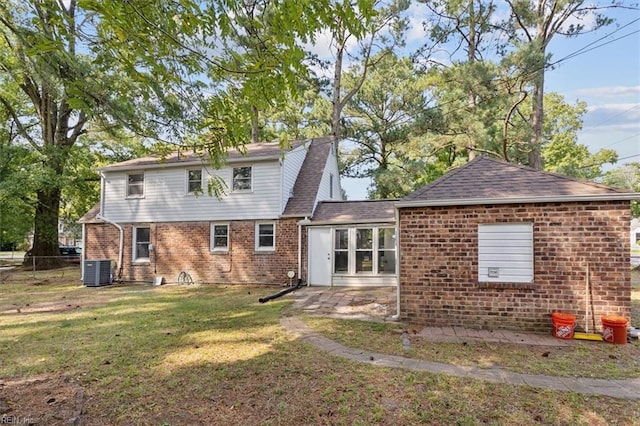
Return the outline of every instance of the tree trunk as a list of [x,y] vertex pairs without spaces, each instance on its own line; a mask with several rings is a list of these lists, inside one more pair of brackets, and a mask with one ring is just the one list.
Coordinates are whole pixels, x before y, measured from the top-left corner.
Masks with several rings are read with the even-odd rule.
[[252,104],[251,109],[251,141],[252,143],[256,143],[260,142],[259,139],[259,114],[258,109],[254,106]]
[[336,151],[337,149],[337,145],[340,135],[340,120],[342,111],[341,92],[341,84],[342,66],[344,50],[344,44],[341,39],[336,53],[336,59],[334,67],[334,78],[333,83],[332,104],[331,127],[331,135],[333,140],[336,145]]
[[538,170],[542,169],[541,149],[542,141],[542,130],[544,106],[543,100],[544,96],[544,71],[540,71],[539,74],[534,83],[532,105],[533,105],[532,114],[532,134],[530,143],[529,158],[529,166]]
[[35,265],[37,269],[48,269],[60,266],[63,260],[58,257],[51,257],[60,255],[59,249],[58,230],[58,219],[61,191],[59,188],[52,188],[37,191],[37,203],[34,222],[34,239],[31,254],[33,258],[28,260],[29,266]]

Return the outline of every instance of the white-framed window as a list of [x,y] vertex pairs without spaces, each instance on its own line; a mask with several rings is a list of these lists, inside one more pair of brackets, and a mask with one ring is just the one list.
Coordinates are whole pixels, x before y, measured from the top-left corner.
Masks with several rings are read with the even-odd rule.
[[396,253],[395,232],[395,228],[378,228],[377,263],[377,270],[379,274],[395,274],[396,266]]
[[211,223],[211,230],[210,247],[211,251],[225,251],[225,252],[229,250],[229,223]]
[[138,226],[133,228],[133,262],[142,262],[149,261],[150,255],[150,227],[146,226]]
[[144,196],[144,173],[131,173],[127,175],[127,192],[126,194],[127,198],[139,198]]
[[349,271],[349,229],[335,229],[334,234],[334,273],[343,274],[347,274]]
[[261,251],[271,251],[275,250],[276,240],[276,226],[274,222],[268,222],[263,223],[256,223],[256,228],[255,232],[256,236],[256,250]]
[[234,167],[232,175],[232,191],[252,191],[252,166],[245,166],[243,167]]
[[202,193],[202,169],[192,169],[187,171],[187,194],[192,195],[197,195]]
[[478,224],[478,282],[519,283],[533,283],[534,275],[533,230],[533,223],[493,223],[491,224]]
[[379,275],[396,273],[396,251],[395,228],[384,226],[336,228],[334,232],[334,251],[333,256],[334,260],[333,273],[340,275]]

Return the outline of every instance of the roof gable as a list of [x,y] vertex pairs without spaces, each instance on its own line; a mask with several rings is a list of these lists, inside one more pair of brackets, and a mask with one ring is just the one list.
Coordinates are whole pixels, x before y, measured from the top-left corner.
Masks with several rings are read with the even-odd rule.
[[300,170],[292,191],[292,195],[288,201],[282,216],[287,217],[303,217],[312,215],[315,206],[315,202],[319,189],[326,163],[332,147],[332,138],[328,137],[312,139],[308,147],[308,151]]
[[452,205],[457,201],[470,200],[495,201],[548,199],[557,198],[560,202],[563,198],[582,197],[598,197],[603,198],[608,196],[615,197],[625,194],[629,196],[629,192],[591,182],[578,180],[554,173],[540,171],[529,167],[510,163],[484,156],[480,156],[402,199],[400,203],[402,205],[414,202],[447,202]]

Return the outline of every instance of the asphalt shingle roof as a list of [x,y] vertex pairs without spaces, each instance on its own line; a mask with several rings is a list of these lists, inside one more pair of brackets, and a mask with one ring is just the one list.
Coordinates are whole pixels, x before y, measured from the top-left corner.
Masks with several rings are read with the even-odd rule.
[[395,221],[394,203],[398,200],[364,200],[362,201],[325,201],[319,202],[313,217],[312,222],[323,223],[352,223],[391,222]]
[[[99,169],[104,171],[121,170],[132,170],[138,168],[163,167],[170,165],[177,165],[202,162],[208,160],[208,155],[204,153],[180,152],[176,151],[165,156],[155,155],[138,158],[106,166]],[[244,145],[244,150],[232,149],[227,152],[227,161],[236,161],[243,160],[252,161],[263,159],[276,159],[288,150],[296,148],[305,142],[305,140],[291,141],[291,146],[283,148],[279,142],[261,143],[257,143]]]
[[552,173],[540,171],[529,167],[510,163],[484,156],[480,156],[466,164],[450,172],[437,180],[402,199],[400,202],[477,199],[521,199],[543,197],[559,197],[627,194],[630,192],[587,181],[583,181]]
[[315,203],[326,162],[332,146],[332,139],[328,137],[312,139],[309,145],[307,154],[303,163],[292,191],[293,195],[289,200],[283,213],[283,217],[310,217],[313,213]]

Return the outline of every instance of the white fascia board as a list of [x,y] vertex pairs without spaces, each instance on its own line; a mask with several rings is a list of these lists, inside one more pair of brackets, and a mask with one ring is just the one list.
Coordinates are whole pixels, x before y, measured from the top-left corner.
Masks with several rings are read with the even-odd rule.
[[304,225],[309,226],[327,226],[336,225],[336,226],[353,224],[354,225],[361,225],[365,224],[374,225],[378,224],[385,225],[389,224],[393,225],[395,222],[394,220],[386,219],[377,219],[365,220],[361,219],[359,220],[355,220],[349,221],[345,220],[335,221],[313,221],[303,223]]
[[[200,166],[210,164],[205,160],[191,160],[193,161],[175,162],[165,162],[159,161],[154,163],[141,165],[125,165],[121,166],[115,165],[104,166],[96,169],[100,172],[111,172],[130,171],[171,168],[178,168]],[[223,164],[223,167],[228,164],[247,163],[251,163],[269,161],[277,161],[281,159],[280,155],[272,156],[240,157],[226,160]]]
[[485,198],[455,199],[408,201],[394,203],[395,208],[426,207],[458,206],[471,205],[500,204],[522,204],[545,203],[568,202],[603,201],[628,201],[640,199],[640,193],[617,193],[613,194],[605,194],[574,196],[552,196],[530,197],[500,198]]

